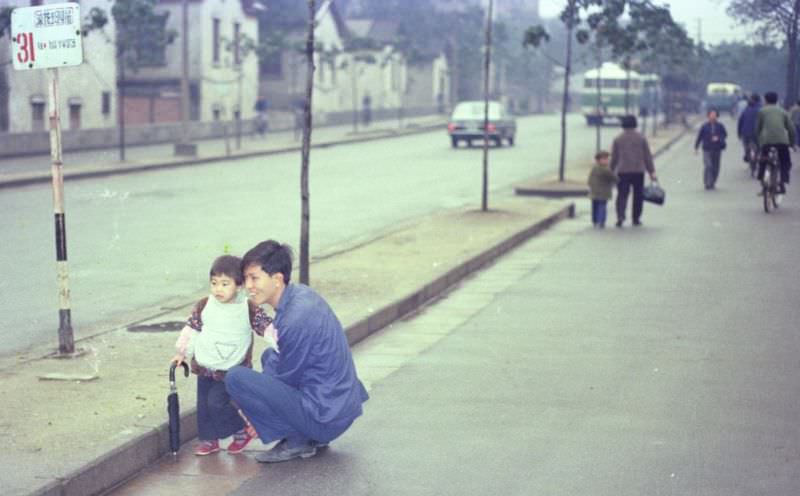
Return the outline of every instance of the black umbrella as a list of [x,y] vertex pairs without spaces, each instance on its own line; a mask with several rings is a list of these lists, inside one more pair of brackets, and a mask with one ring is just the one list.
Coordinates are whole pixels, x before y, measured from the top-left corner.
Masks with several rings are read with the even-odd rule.
[[[178,397],[175,379],[175,371],[178,364],[173,362],[170,368],[169,374],[170,392],[167,398],[167,410],[169,418],[169,424],[170,446],[173,455],[177,455],[180,445],[180,413]],[[184,369],[184,374],[187,378],[189,374],[189,367],[184,361],[180,364]]]

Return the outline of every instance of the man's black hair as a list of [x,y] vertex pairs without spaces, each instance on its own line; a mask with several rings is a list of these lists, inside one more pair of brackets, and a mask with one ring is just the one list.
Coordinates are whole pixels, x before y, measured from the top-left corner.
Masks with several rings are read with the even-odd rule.
[[220,276],[224,275],[229,277],[235,281],[236,285],[241,286],[243,283],[243,277],[241,261],[239,257],[228,255],[224,255],[217,258],[213,263],[209,273],[209,278],[216,276]]
[[750,101],[754,104],[758,104],[760,101],[760,95],[757,93],[753,93],[750,98]]
[[258,244],[247,252],[242,259],[241,264],[242,271],[246,270],[248,266],[255,265],[260,266],[263,271],[271,275],[278,273],[283,274],[283,283],[289,285],[292,269],[292,255],[291,248],[285,244],[281,244],[274,240],[267,240]]
[[625,115],[622,119],[621,123],[623,129],[635,129],[638,127],[638,123],[637,118],[633,115]]
[[776,104],[778,101],[778,95],[775,91],[771,91],[766,93],[765,92],[764,98],[766,103],[769,104]]

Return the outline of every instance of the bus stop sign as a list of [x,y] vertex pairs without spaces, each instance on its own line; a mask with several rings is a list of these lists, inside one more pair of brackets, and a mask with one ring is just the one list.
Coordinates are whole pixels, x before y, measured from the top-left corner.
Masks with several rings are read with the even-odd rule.
[[28,70],[80,65],[83,61],[80,8],[77,3],[60,3],[37,6],[16,8],[11,12],[12,59],[15,70]]

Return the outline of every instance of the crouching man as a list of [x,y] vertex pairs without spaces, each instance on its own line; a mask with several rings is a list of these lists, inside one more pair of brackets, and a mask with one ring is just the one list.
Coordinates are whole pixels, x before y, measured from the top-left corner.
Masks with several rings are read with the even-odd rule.
[[289,247],[270,240],[260,243],[245,254],[242,261],[245,283],[250,299],[258,305],[267,304],[275,310],[274,337],[278,344],[265,350],[261,358],[263,373],[242,366],[230,369],[225,379],[226,388],[233,400],[240,408],[264,443],[280,440],[272,450],[255,455],[258,462],[271,463],[314,456],[319,449],[344,433],[362,412],[362,403],[368,399],[368,394],[357,376],[349,346],[341,324],[325,300],[308,286],[290,283],[292,257]]

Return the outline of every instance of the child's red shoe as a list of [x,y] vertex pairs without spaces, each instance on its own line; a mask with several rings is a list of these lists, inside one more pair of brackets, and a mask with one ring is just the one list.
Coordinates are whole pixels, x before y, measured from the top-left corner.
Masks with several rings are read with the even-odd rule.
[[257,438],[257,434],[252,435],[247,429],[243,429],[233,435],[234,439],[228,447],[227,450],[230,454],[237,454],[243,451],[250,441]]
[[205,440],[199,443],[195,448],[194,454],[198,456],[203,456],[211,454],[219,451],[220,449],[218,440],[209,441]]

